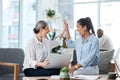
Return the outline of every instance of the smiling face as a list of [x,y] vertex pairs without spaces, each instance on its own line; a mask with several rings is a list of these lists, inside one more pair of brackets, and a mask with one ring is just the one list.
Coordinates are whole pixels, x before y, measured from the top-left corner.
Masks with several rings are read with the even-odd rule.
[[42,36],[46,36],[49,32],[49,28],[47,24],[46,26],[43,30],[43,27],[40,31]]
[[83,26],[78,23],[77,24],[77,30],[81,36],[84,36],[85,35],[86,27],[87,26]]

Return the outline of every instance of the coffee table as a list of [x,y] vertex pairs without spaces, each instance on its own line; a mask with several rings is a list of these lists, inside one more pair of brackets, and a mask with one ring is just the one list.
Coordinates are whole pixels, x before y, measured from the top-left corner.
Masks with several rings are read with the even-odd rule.
[[[48,80],[60,80],[58,79],[51,79],[51,77],[50,76],[46,76],[44,77],[23,77],[23,80],[43,80],[47,79]],[[111,80],[107,78],[109,76],[107,75],[100,75],[99,79],[96,80]],[[80,79],[69,79],[72,80],[80,80]],[[81,80],[84,80],[82,78]],[[114,80],[113,78],[112,80]],[[118,80],[117,78],[116,80]]]

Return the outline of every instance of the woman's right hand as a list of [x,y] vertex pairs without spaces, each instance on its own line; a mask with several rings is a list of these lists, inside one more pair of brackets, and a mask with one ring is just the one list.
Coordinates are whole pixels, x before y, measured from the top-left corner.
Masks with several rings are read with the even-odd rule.
[[37,66],[41,67],[44,67],[48,65],[49,64],[49,60],[47,59],[45,59],[44,62],[37,62],[36,66],[39,67]]
[[64,29],[65,31],[68,30],[68,22],[67,24],[66,20],[64,20]]
[[70,33],[68,27],[68,22],[67,24],[66,20],[64,20],[64,25],[66,33],[66,40],[69,40],[70,38]]
[[45,59],[43,63],[43,67],[47,66],[49,64],[49,60],[47,59]]

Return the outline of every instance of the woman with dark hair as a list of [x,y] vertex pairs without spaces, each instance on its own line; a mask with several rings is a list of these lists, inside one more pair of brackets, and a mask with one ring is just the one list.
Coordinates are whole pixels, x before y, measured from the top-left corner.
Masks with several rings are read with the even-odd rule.
[[49,31],[49,28],[46,22],[42,20],[40,21],[38,21],[36,25],[33,30],[33,31],[35,34],[28,43],[25,50],[25,57],[23,65],[23,68],[25,76],[45,76],[58,75],[60,70],[61,69],[45,69],[43,68],[49,64],[49,60],[47,58],[49,51],[54,47],[60,44],[61,40],[60,40],[62,37],[65,31],[64,29],[61,34],[60,34],[58,39],[56,40],[48,40],[46,37]]
[[69,71],[70,69],[70,71],[73,75],[73,76],[81,74],[99,74],[98,62],[99,48],[99,43],[98,39],[95,35],[94,29],[90,18],[88,17],[84,18],[82,18],[77,21],[77,30],[80,36],[77,40],[74,41],[70,39],[70,35],[68,27],[68,24],[65,22],[64,24],[66,28],[66,42],[68,47],[70,47],[75,48],[76,52],[77,60],[77,64],[74,65],[70,67]]

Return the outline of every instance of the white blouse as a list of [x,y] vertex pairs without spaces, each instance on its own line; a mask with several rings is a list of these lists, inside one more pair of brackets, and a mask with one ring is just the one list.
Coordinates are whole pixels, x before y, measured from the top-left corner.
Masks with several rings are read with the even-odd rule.
[[104,35],[100,38],[99,39],[99,45],[100,49],[113,49],[113,45],[111,40],[110,40],[109,36],[105,35]]
[[23,70],[27,68],[35,68],[33,69],[37,68],[35,67],[37,62],[40,62],[38,61],[42,62],[46,59],[50,50],[54,47],[60,44],[61,42],[61,40],[60,39],[52,40],[54,41],[50,40],[49,40],[45,38],[44,38],[42,42],[38,41],[37,37],[35,36],[32,37],[32,38],[28,43],[25,50],[25,56],[23,66]]

